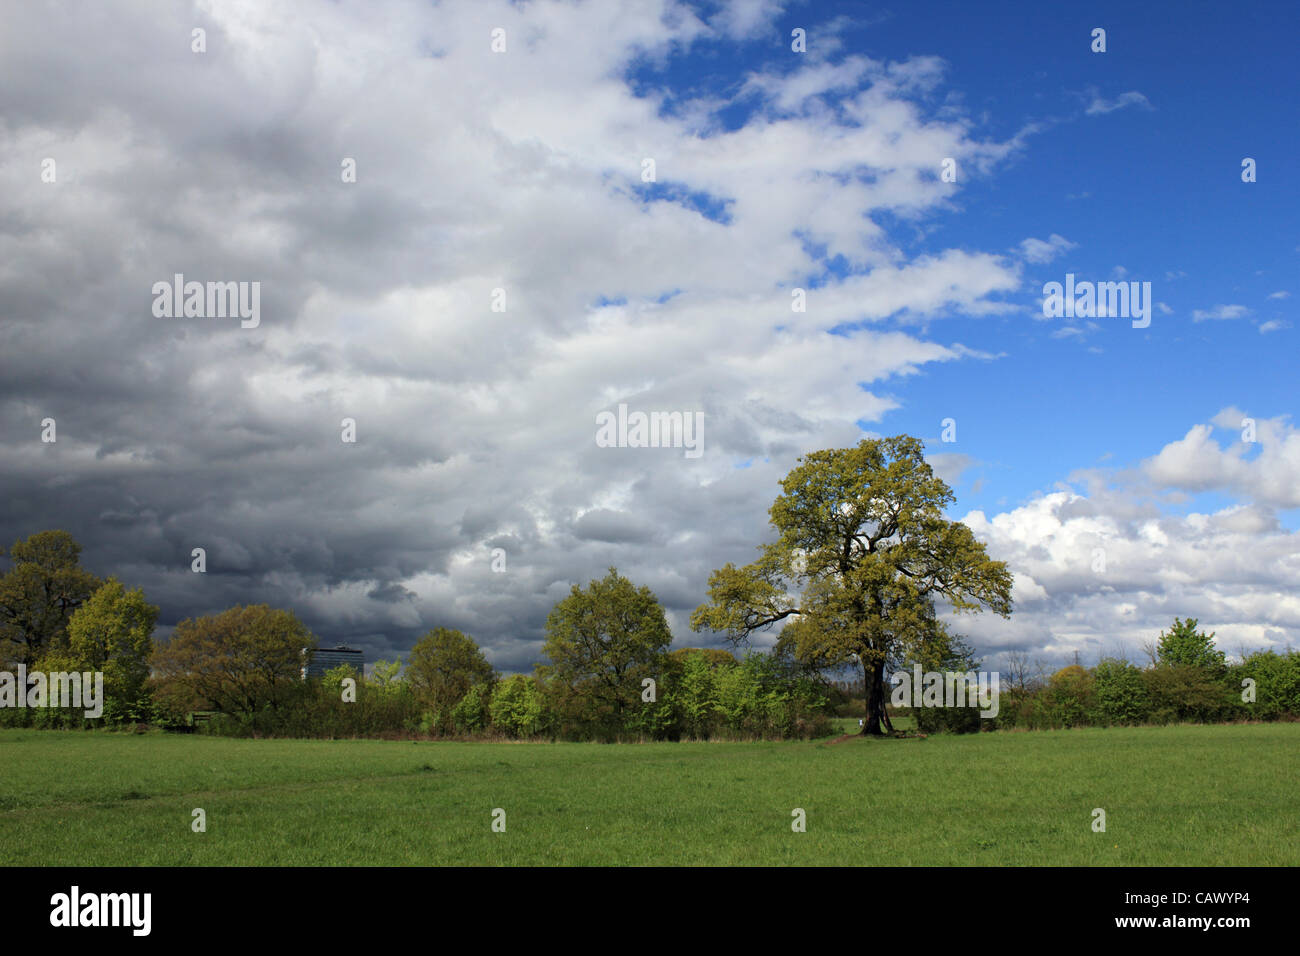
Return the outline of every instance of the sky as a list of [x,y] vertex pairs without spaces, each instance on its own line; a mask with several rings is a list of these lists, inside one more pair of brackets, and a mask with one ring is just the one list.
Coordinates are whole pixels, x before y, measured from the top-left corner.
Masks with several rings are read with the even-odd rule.
[[[1300,13],[1293,3],[872,4],[767,0],[602,2],[2,4],[0,22],[0,544],[57,526],[78,538],[84,566],[139,588],[160,608],[160,639],[181,620],[252,602],[293,609],[321,640],[391,660],[437,625],[470,633],[502,672],[532,670],[553,604],[612,567],[659,596],[678,646],[720,646],[722,636],[689,630],[713,568],[749,562],[772,533],[766,514],[798,456],[883,435],[914,434],[956,496],[948,517],[965,522],[1015,576],[1013,615],[962,615],[952,622],[994,669],[1014,651],[1053,665],[1123,653],[1135,661],[1175,616],[1196,618],[1228,654],[1297,645],[1300,628],[1300,434],[1296,422],[1296,297],[1300,292],[1300,90],[1293,49]],[[601,447],[596,416],[619,407],[703,416],[701,449]],[[259,283],[258,317],[159,315],[155,284],[190,281]],[[1126,282],[1149,298],[1149,315],[1045,316],[1046,285]]]

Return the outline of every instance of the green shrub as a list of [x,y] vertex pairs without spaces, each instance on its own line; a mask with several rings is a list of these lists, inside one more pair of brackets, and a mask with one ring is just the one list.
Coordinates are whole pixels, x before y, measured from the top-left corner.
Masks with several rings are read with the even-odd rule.
[[[1300,717],[1300,652],[1289,649],[1284,655],[1271,650],[1252,653],[1240,664],[1230,668],[1226,681],[1228,690],[1234,697],[1237,711],[1243,716],[1254,719],[1271,720],[1286,716]],[[1254,680],[1255,702],[1248,703],[1241,700],[1244,679]]]
[[491,698],[489,709],[493,727],[508,736],[516,738],[530,737],[538,733],[542,720],[542,698],[533,679],[522,675],[514,675],[498,685]]
[[1092,722],[1095,703],[1095,679],[1089,671],[1077,664],[1065,667],[1053,674],[1046,689],[1044,702],[1047,722],[1054,727],[1067,727],[1085,726]]
[[472,685],[462,698],[450,709],[450,720],[455,729],[462,733],[480,733],[488,727],[491,719],[490,708],[493,688],[488,683],[477,683]]
[[1210,722],[1232,716],[1233,706],[1225,680],[1204,667],[1181,664],[1159,664],[1142,672],[1152,705],[1151,718],[1154,723],[1195,722]]
[[1225,666],[1225,655],[1214,646],[1214,632],[1207,634],[1197,630],[1198,619],[1182,620],[1176,617],[1173,625],[1168,633],[1162,631],[1159,636],[1157,654],[1158,664],[1177,665],[1201,668],[1220,674]]
[[1097,722],[1102,725],[1131,725],[1146,722],[1151,716],[1152,702],[1141,670],[1126,660],[1115,658],[1103,658],[1094,670],[1095,696]]

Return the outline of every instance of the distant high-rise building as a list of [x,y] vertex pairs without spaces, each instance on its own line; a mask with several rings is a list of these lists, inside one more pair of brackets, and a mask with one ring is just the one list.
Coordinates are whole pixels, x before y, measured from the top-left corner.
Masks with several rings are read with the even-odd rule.
[[327,671],[344,664],[351,666],[359,674],[364,673],[364,654],[362,650],[348,648],[342,644],[331,648],[319,648],[314,651],[304,648],[303,655],[306,661],[302,669],[302,679],[305,680],[309,677],[322,677]]

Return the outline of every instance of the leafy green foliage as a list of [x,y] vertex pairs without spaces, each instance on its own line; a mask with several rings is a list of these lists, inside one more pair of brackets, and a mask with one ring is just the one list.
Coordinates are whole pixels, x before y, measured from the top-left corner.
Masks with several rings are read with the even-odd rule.
[[[962,703],[952,706],[912,708],[906,712],[913,715],[918,730],[924,733],[975,733],[990,725],[981,715],[977,704]],[[925,648],[920,656],[923,670],[946,674],[953,673],[969,676],[981,666],[969,645],[962,639],[943,635]]]
[[[1236,664],[1217,666],[1217,654],[1205,655],[1206,642],[1199,637],[1192,646],[1194,664],[1179,663],[1176,656],[1142,670],[1123,659],[1105,658],[1089,671],[1075,665],[1059,671],[1045,689],[1003,690],[997,727],[1052,728],[1087,724],[1116,725],[1225,722],[1236,720],[1272,720],[1300,716],[1300,653],[1289,649],[1283,655],[1270,650],[1255,653]],[[1254,680],[1255,700],[1243,700],[1243,680]]]
[[[496,672],[473,639],[457,630],[440,627],[432,630],[422,637],[412,649],[406,672],[416,698],[436,717],[433,722],[435,729],[449,730],[456,725],[453,713],[456,707],[474,686],[491,685],[497,678]],[[476,706],[483,701],[480,691]]]
[[718,685],[722,674],[737,667],[734,658],[724,667],[710,660],[706,654],[697,652],[683,656],[676,700],[683,737],[706,739],[712,731],[715,717],[719,709],[720,702]]
[[1075,664],[1063,668],[1052,675],[1046,691],[1046,705],[1052,726],[1068,727],[1083,726],[1089,724],[1095,703],[1095,680],[1093,674],[1082,666]]
[[154,715],[150,694],[147,686],[150,659],[154,649],[152,633],[160,609],[146,602],[140,588],[128,592],[116,578],[111,578],[71,615],[67,627],[67,638],[64,648],[46,654],[38,663],[39,669],[48,672],[102,672],[104,676],[103,721],[111,723],[126,721],[149,721]]
[[1157,656],[1160,664],[1202,668],[1220,673],[1225,665],[1225,654],[1217,650],[1213,642],[1214,633],[1206,634],[1197,630],[1197,619],[1182,620],[1175,618],[1174,624],[1168,633],[1162,631],[1158,639]]
[[579,724],[597,725],[610,735],[619,733],[642,705],[642,679],[656,679],[672,637],[663,610],[648,587],[637,587],[611,567],[605,579],[591,581],[586,590],[573,586],[570,594],[556,605],[547,619],[545,653],[550,663],[541,676],[569,689],[557,697],[566,718]]
[[177,710],[210,709],[233,715],[252,715],[266,708],[276,710],[286,706],[299,694],[304,649],[315,648],[316,641],[304,624],[290,611],[259,605],[233,607],[219,614],[180,621],[169,640],[156,648],[152,663],[159,682],[158,693]]
[[1227,687],[1222,675],[1202,666],[1172,663],[1155,666],[1142,672],[1152,702],[1151,721],[1157,723],[1194,722],[1209,722],[1231,717],[1232,705],[1231,688]]
[[1103,658],[1094,669],[1096,710],[1097,722],[1103,725],[1133,725],[1142,723],[1151,717],[1152,702],[1141,670],[1126,660],[1114,658]]
[[471,734],[481,732],[487,728],[491,719],[490,710],[494,689],[493,685],[486,682],[479,682],[471,685],[461,698],[450,708],[449,715],[450,724],[458,732]]
[[739,645],[756,632],[793,617],[782,633],[782,646],[807,667],[830,668],[853,665],[863,668],[868,700],[865,733],[878,733],[885,717],[885,669],[936,654],[928,647],[945,642],[945,629],[934,613],[934,600],[941,598],[958,612],[988,608],[1003,616],[1010,615],[1012,578],[1004,563],[992,560],[967,526],[942,517],[954,495],[924,460],[922,442],[909,436],[862,441],[855,448],[821,451],[805,456],[782,482],[782,491],[769,512],[778,539],[761,547],[759,559],[743,568],[728,564],[710,575],[709,600],[692,614],[691,628],[719,630]]
[[520,738],[533,736],[540,730],[542,719],[542,697],[533,678],[522,675],[513,675],[497,686],[491,700],[490,707],[491,722],[494,728],[510,737]]
[[[1226,681],[1230,692],[1236,696],[1235,707],[1244,715],[1269,721],[1286,715],[1300,716],[1300,652],[1289,649],[1284,655],[1271,650],[1258,652],[1248,656],[1238,665],[1230,669]],[[1255,702],[1248,704],[1240,700],[1246,678],[1255,681]]]
[[66,630],[72,613],[104,583],[79,565],[81,546],[64,530],[41,531],[15,543],[8,553],[14,566],[0,577],[0,664],[11,661],[33,667],[39,658],[49,652],[66,650]]

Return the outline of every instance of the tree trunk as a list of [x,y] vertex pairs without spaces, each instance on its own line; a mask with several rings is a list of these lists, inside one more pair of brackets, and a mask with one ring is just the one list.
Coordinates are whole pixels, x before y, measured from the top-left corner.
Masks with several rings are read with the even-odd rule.
[[864,662],[865,712],[865,717],[862,735],[883,735],[886,731],[890,733],[894,731],[885,706],[887,700],[884,679],[884,661]]

